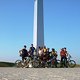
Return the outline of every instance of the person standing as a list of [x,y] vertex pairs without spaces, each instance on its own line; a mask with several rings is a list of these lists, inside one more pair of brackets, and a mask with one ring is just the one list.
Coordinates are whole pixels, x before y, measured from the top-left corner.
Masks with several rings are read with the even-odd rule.
[[29,54],[31,57],[32,58],[33,58],[35,50],[35,48],[32,43],[31,46],[29,50]]
[[24,45],[24,48],[20,50],[19,51],[21,58],[22,56],[22,61],[24,61],[26,59],[24,58],[28,56],[28,52],[26,48],[26,45]]
[[60,52],[61,60],[61,68],[64,64],[64,67],[67,67],[67,53],[66,48],[62,48]]

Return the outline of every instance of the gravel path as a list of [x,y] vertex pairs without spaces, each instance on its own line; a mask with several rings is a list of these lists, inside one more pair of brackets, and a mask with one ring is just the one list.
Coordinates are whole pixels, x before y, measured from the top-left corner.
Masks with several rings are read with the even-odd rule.
[[0,68],[0,80],[80,80],[80,68]]

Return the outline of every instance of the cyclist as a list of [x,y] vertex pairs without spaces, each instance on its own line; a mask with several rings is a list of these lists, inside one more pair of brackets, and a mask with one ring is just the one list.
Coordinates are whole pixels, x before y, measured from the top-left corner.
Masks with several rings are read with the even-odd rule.
[[43,53],[46,54],[47,52],[46,46],[44,46],[43,49]]
[[64,61],[65,59],[64,66],[67,67],[67,53],[66,48],[62,48],[60,52],[61,60],[61,68],[63,65],[63,59]]
[[38,52],[38,56],[41,57],[43,53],[43,48],[41,47],[39,47]]
[[38,57],[40,62],[39,65],[42,61],[43,59],[43,47],[39,47],[38,50]]
[[42,57],[43,55],[43,61],[46,61],[47,59],[47,50],[45,45],[43,48],[43,52]]
[[54,57],[57,58],[58,54],[57,56],[57,53],[53,47],[51,52]]
[[51,52],[50,53],[50,48],[47,48],[47,60],[50,60],[50,56]]
[[26,48],[26,45],[24,45],[24,48],[20,50],[19,51],[21,58],[22,56],[22,61],[24,61],[26,59],[24,58],[28,56],[28,52]]
[[55,67],[57,67],[57,58],[58,54],[57,56],[57,50],[56,52],[54,48],[52,48],[51,54],[51,58],[53,58]]
[[29,55],[33,60],[35,49],[35,48],[32,43],[31,46],[29,50]]

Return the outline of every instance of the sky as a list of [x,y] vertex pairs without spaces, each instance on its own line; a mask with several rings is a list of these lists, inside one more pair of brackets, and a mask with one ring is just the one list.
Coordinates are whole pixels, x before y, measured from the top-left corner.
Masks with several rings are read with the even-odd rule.
[[[69,54],[70,53],[72,57],[77,63],[80,63],[80,0],[44,0],[44,39],[46,47],[53,48],[58,52],[58,56],[60,56],[60,49],[64,47],[66,47]],[[19,53],[18,53],[21,48],[23,48],[24,44],[28,45],[27,46],[27,50],[33,42],[33,29],[34,11],[34,0],[0,0],[0,61],[9,61],[14,62],[18,59],[22,59],[19,57]]]

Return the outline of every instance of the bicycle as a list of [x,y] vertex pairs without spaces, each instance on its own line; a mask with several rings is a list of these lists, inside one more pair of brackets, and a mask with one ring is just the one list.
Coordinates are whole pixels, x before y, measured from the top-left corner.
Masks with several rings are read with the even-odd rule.
[[70,58],[72,58],[70,54],[68,53],[67,59],[64,58],[62,62],[60,60],[60,67],[67,67],[65,68],[69,67],[72,68],[76,66],[76,62],[75,61]]
[[68,54],[67,63],[68,67],[72,68],[76,66],[76,62],[75,61],[70,58],[72,58],[70,54]]
[[60,66],[60,60],[54,58],[50,60],[46,63],[48,63],[48,67],[53,68],[59,68]]
[[16,60],[15,62],[15,66],[18,68],[22,67],[21,68],[27,67],[26,68],[32,67],[32,62],[30,57],[25,57],[25,60],[24,61],[20,60]]

